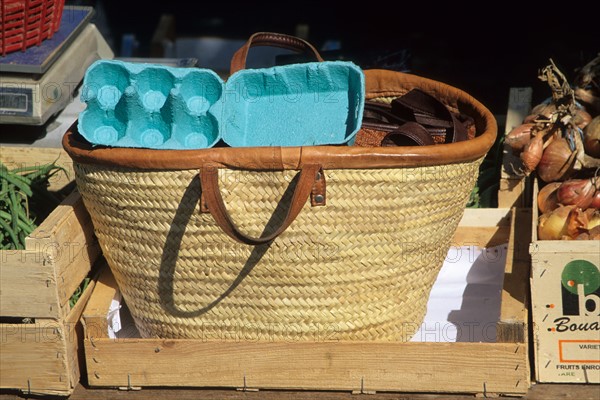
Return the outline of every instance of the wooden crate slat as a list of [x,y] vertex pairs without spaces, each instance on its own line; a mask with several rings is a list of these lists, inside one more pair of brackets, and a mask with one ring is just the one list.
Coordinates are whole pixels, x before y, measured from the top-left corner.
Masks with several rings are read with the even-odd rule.
[[500,320],[497,331],[497,341],[510,343],[515,342],[528,343],[527,331],[529,295],[528,283],[530,275],[530,259],[528,248],[530,233],[530,223],[532,216],[531,209],[513,209],[513,216],[511,224],[511,231],[504,278],[504,289],[502,295],[502,303]]
[[93,234],[93,227],[88,213],[78,192],[73,192],[54,210],[26,240],[26,250],[10,250],[0,251],[0,258],[3,262],[0,266],[0,286],[1,290],[0,315],[42,318],[57,318],[66,316],[69,311],[67,301],[89,271],[100,253],[98,244]]
[[55,320],[37,320],[35,324],[0,324],[1,345],[0,370],[0,388],[20,389],[34,393],[55,392],[65,392],[69,379],[67,372],[67,355],[64,326]]
[[95,284],[93,295],[89,300],[82,314],[84,327],[86,332],[86,337],[91,338],[108,338],[108,328],[107,315],[111,302],[118,290],[118,287],[115,279],[109,268],[106,267],[101,271]]
[[81,319],[82,313],[94,290],[96,279],[91,279],[86,289],[83,293],[74,307],[70,310],[69,314],[65,319],[65,329],[68,334],[66,344],[67,373],[69,374],[71,390],[73,389],[80,380],[80,363],[83,363],[85,360],[83,352],[83,342],[84,334],[83,325]]
[[10,169],[28,166],[43,165],[54,162],[59,166],[67,170],[66,174],[61,172],[52,177],[49,182],[50,183],[49,190],[56,191],[62,189],[74,180],[73,161],[62,148],[52,148],[13,146],[0,145],[0,161]]
[[0,268],[0,316],[58,318],[61,312],[57,295],[57,285],[54,265],[49,260],[45,259],[43,253],[39,251],[6,250],[0,252],[1,263]]
[[487,391],[502,393],[525,393],[529,385],[523,378],[528,367],[523,363],[527,350],[523,345],[501,343],[491,344],[469,343],[385,343],[365,342],[297,343],[208,342],[201,340],[120,339],[93,339],[86,344],[90,386],[194,386],[243,387],[245,375],[247,386],[255,388],[292,389],[360,390],[362,381],[364,389],[382,391],[423,391],[424,387],[433,392],[484,392],[484,383]]
[[17,389],[27,393],[69,395],[79,381],[80,375],[78,352],[81,348],[83,337],[83,330],[80,318],[84,308],[93,291],[94,281],[92,280],[76,304],[64,320],[50,319],[37,319],[34,324],[0,324],[0,388]]
[[65,314],[69,311],[65,306],[71,295],[88,273],[100,253],[99,245],[95,238],[91,219],[85,208],[80,194],[76,191],[67,197],[27,239],[25,246],[40,249],[45,249],[49,253],[48,257],[54,262],[57,276],[59,303]]

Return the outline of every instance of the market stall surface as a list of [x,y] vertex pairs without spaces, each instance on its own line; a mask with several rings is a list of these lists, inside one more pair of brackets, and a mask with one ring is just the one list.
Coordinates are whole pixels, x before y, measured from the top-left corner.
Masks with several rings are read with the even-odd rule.
[[[247,392],[232,390],[184,389],[145,389],[138,391],[121,391],[114,389],[91,389],[79,384],[68,400],[117,400],[121,399],[132,400],[170,399],[177,400],[201,400],[208,399],[235,400],[239,399],[252,400],[342,400],[357,399],[356,395],[346,392],[283,391],[265,391]],[[527,395],[520,399],[533,400],[549,400],[562,399],[585,400],[598,400],[600,396],[600,385],[548,384],[538,384],[532,386]],[[377,393],[368,396],[367,400],[470,400],[476,397],[472,395],[430,394]],[[0,394],[0,400],[37,399],[52,400],[56,398],[45,396],[32,396],[6,393],[8,394]],[[58,397],[55,399],[64,399],[64,397]]]

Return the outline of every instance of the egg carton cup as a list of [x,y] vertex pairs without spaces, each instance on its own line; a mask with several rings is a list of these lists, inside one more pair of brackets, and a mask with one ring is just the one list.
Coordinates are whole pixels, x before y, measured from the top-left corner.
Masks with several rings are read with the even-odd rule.
[[112,60],[99,60],[90,66],[85,75],[81,98],[88,106],[80,115],[78,124],[79,132],[92,144],[119,147],[134,147],[164,149],[199,149],[212,147],[221,140],[231,147],[331,145],[352,142],[361,124],[364,101],[365,84],[363,71],[353,63],[338,61],[297,64],[260,69],[246,69],[233,74],[225,83],[213,70],[194,68],[177,68],[155,64],[132,63]]

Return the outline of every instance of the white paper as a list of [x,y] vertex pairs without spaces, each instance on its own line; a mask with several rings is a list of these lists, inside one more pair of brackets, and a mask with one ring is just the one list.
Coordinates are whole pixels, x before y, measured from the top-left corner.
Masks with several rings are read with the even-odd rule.
[[434,284],[429,297],[426,315],[422,324],[411,340],[417,342],[496,342],[496,324],[499,320],[501,300],[507,249],[507,245],[503,244],[495,247],[484,249],[474,246],[457,247],[451,248]]
[[117,291],[112,301],[111,302],[107,316],[108,334],[109,338],[113,339],[117,338],[117,333],[122,329],[121,316],[120,314],[122,297],[120,291]]

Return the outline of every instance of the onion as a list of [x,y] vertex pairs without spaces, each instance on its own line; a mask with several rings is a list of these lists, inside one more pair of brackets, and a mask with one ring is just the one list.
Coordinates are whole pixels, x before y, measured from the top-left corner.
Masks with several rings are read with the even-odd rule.
[[577,240],[596,240],[600,239],[600,211],[592,209],[589,209],[584,212],[585,214],[585,218],[587,219],[585,229],[580,231],[580,233],[574,238]]
[[572,152],[566,139],[564,138],[555,138],[543,152],[542,157],[537,167],[537,171],[539,176],[543,181],[547,182],[562,181],[569,178],[574,172],[574,166],[576,159],[576,154]]
[[540,117],[544,119],[550,119],[552,115],[557,109],[555,104],[553,103],[546,104],[542,103],[543,104],[539,104],[533,108],[528,116],[526,116],[523,122],[526,123],[531,123]]
[[590,156],[596,158],[600,158],[600,116],[596,116],[586,127],[584,131],[584,148],[586,153]]
[[588,216],[581,208],[575,207],[569,214],[567,221],[567,233],[570,238],[576,238],[580,234],[587,231],[588,222],[589,222]]
[[576,240],[600,240],[600,226],[598,226],[588,231],[585,231],[579,234],[575,239]]
[[526,123],[518,126],[513,129],[506,135],[505,139],[505,143],[511,147],[513,151],[517,152],[521,152],[531,140],[531,129],[536,125],[531,123]]
[[557,189],[561,186],[561,182],[554,182],[546,185],[539,191],[537,199],[538,207],[541,214],[547,213],[556,209],[559,205],[557,194]]
[[600,209],[600,190],[597,190],[594,195],[592,199],[592,201],[589,207],[595,209]]
[[581,103],[585,104],[588,110],[593,111],[595,110],[598,113],[600,113],[600,97],[596,95],[592,90],[583,88],[584,87],[577,87],[574,92],[576,99]]
[[588,231],[586,231],[581,233],[574,239],[577,240],[590,240],[590,235]]
[[[593,213],[589,214],[588,213],[588,218],[587,229],[590,230],[600,226],[600,212],[597,210],[593,210]],[[589,210],[590,209],[586,210],[589,211]]]
[[568,235],[568,218],[570,213],[576,206],[561,206],[550,213],[543,214],[539,219],[538,230],[538,238],[541,240],[559,240]]
[[585,209],[589,207],[592,202],[595,191],[595,188],[592,182],[592,179],[571,179],[573,180],[568,180],[562,183],[558,189],[557,194],[557,198],[560,203],[564,205],[574,205]]
[[600,225],[598,225],[588,231],[589,236],[589,240],[600,240]]
[[543,143],[543,135],[540,134],[533,137],[525,147],[521,153],[520,157],[523,163],[524,167],[524,171],[526,175],[528,175],[535,170],[540,161],[542,157],[544,141]]
[[588,112],[583,109],[578,109],[575,114],[572,120],[572,123],[578,127],[578,128],[583,129],[592,121],[592,117]]

